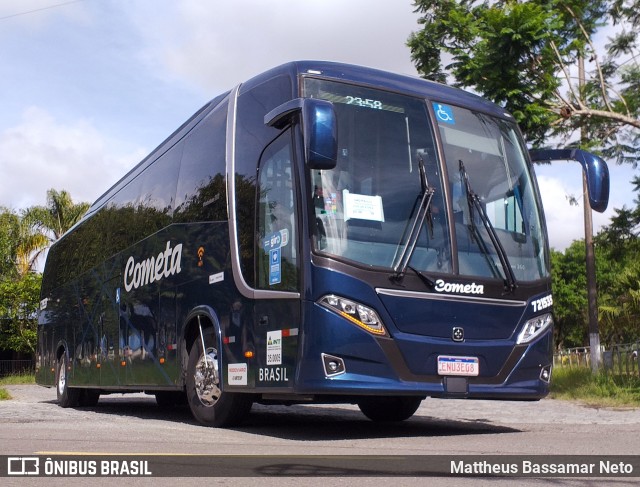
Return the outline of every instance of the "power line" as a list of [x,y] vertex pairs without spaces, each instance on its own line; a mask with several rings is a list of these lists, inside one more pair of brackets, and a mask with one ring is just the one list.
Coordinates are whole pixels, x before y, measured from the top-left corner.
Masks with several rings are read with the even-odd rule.
[[637,64],[637,60],[635,56],[632,56],[632,57],[623,62],[619,63],[618,66],[619,67],[621,67],[631,62],[636,62]]
[[15,17],[22,16],[42,11],[60,7],[65,6],[76,3],[82,2],[85,0],[74,0],[62,3],[40,8],[13,14],[8,15],[6,16],[0,17],[0,21]]

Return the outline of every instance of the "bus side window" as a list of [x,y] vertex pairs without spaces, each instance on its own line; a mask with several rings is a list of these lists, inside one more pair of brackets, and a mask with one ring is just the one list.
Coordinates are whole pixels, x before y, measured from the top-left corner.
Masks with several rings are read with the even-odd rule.
[[226,205],[225,164],[227,104],[223,102],[217,107],[187,136],[181,162],[176,193],[176,208],[173,220],[177,223],[184,223],[198,221],[225,221],[227,217]]
[[256,267],[258,288],[287,291],[298,290],[298,260],[296,248],[297,242],[297,219],[293,179],[291,132],[287,131],[270,144],[262,155],[258,170],[257,209]]

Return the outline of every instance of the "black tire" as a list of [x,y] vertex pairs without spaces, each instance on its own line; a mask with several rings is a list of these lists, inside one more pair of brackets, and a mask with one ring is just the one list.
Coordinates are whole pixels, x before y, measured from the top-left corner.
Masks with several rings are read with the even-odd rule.
[[390,396],[392,397],[370,397],[364,398],[358,402],[358,406],[363,414],[372,421],[379,422],[396,422],[403,421],[411,417],[419,407],[422,401],[421,397]]
[[201,340],[199,335],[190,351],[187,371],[186,386],[186,391],[188,403],[194,418],[204,425],[215,427],[224,427],[236,425],[249,413],[252,405],[251,395],[225,392],[222,389],[220,370],[220,358],[217,351],[219,346],[211,328],[203,331],[204,340],[207,348],[206,360],[203,355]]
[[82,389],[80,394],[79,401],[79,407],[95,407],[98,403],[100,395],[100,391],[96,389]]
[[74,407],[78,406],[81,393],[81,389],[71,388],[69,387],[67,378],[68,364],[68,358],[65,352],[59,357],[56,373],[56,387],[58,404],[63,408]]

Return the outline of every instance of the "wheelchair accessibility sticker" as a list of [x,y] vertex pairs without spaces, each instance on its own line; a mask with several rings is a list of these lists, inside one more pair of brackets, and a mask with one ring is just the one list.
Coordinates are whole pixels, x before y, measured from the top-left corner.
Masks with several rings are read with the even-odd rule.
[[272,285],[279,284],[281,281],[281,248],[276,248],[269,251],[270,258],[269,277],[269,284]]
[[438,103],[433,103],[433,106],[438,122],[442,122],[454,125],[455,121],[452,107],[450,106]]

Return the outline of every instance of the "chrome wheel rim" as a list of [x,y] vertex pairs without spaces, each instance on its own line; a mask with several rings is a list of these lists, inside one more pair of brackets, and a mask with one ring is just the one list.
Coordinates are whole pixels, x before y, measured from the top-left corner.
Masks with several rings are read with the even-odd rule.
[[65,361],[64,358],[61,362],[59,370],[58,381],[58,392],[60,395],[64,394],[65,387],[66,383],[66,370]]
[[219,399],[221,395],[218,365],[217,352],[214,348],[208,348],[205,354],[201,355],[195,367],[194,376],[195,391],[198,398],[202,405],[206,407],[213,407]]

